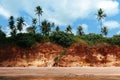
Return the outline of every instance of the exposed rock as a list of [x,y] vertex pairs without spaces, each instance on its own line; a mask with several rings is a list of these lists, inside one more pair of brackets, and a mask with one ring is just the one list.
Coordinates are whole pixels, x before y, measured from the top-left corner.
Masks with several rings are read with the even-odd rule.
[[[83,44],[74,44],[72,45],[68,48],[64,48],[55,44],[48,42],[46,43],[42,43],[38,44],[35,46],[30,48],[26,48],[24,49],[19,47],[13,46],[9,47],[5,46],[2,48],[0,48],[0,64],[1,68],[3,66],[9,67],[18,66],[24,67],[29,66],[48,67],[56,66],[65,67],[73,67],[90,66],[120,66],[120,46],[90,46]],[[68,52],[64,55],[62,55],[58,61],[56,61],[54,60],[57,55],[58,58],[65,49]]]

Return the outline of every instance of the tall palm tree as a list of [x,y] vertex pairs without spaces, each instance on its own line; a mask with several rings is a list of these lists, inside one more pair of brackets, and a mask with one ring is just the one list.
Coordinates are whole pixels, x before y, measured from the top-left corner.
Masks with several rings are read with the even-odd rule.
[[82,26],[79,26],[77,29],[77,31],[78,35],[83,36],[84,34]]
[[23,25],[25,25],[23,17],[18,17],[17,20],[17,28],[20,32],[20,34],[23,28]]
[[66,29],[66,32],[68,32],[72,33],[72,28],[69,24]]
[[37,16],[38,14],[39,25],[40,27],[40,14],[41,16],[43,12],[41,7],[39,6],[37,6],[35,11],[36,11]]
[[108,34],[108,30],[106,26],[104,26],[103,28],[102,26],[101,33],[106,36]]
[[37,20],[36,18],[33,18],[32,21],[33,32],[35,35],[36,30],[36,26]]
[[97,13],[97,18],[99,22],[100,20],[100,24],[101,28],[101,30],[103,25],[102,24],[102,20],[107,16],[104,12],[102,8],[100,8]]
[[9,26],[11,30],[13,30],[15,25],[14,24],[14,17],[12,16],[10,16],[9,21]]
[[15,36],[17,32],[16,33],[16,28],[14,24],[14,17],[12,16],[10,16],[9,21],[9,26],[11,30],[11,36]]

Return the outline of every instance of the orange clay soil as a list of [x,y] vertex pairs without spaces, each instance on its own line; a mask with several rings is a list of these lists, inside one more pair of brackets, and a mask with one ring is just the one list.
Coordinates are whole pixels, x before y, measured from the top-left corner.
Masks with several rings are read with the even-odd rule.
[[[55,44],[48,42],[46,43],[36,44],[36,46],[32,46],[34,47],[24,49],[19,47],[11,46],[5,46],[0,48],[0,66],[3,67],[25,67],[30,66],[47,67],[59,67],[57,66],[64,67],[73,67],[90,66],[97,67],[97,66],[101,67],[110,66],[120,66],[120,46],[90,46],[83,44],[74,44],[67,48],[64,48]],[[55,57],[62,53],[65,49],[66,50],[66,54],[62,56],[59,60],[55,61]]]

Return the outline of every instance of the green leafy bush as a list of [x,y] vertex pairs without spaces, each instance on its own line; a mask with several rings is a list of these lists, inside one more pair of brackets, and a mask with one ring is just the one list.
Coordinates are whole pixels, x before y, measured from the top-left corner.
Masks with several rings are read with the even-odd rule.
[[88,43],[88,44],[93,45],[99,42],[104,42],[105,40],[105,39],[101,34],[96,34],[92,33],[88,34],[80,37]]
[[43,36],[40,34],[36,34],[34,35],[36,42],[43,42]]
[[3,44],[6,40],[6,35],[0,28],[0,44]]
[[26,47],[30,47],[35,44],[36,41],[35,40],[34,36],[31,34],[23,33],[19,33],[21,34],[17,34],[16,39],[16,44],[21,47],[26,48]]
[[50,39],[51,41],[60,45],[66,47],[70,46],[74,41],[73,36],[73,34],[62,32],[64,31],[60,31],[58,32],[53,32],[50,37]]
[[114,36],[112,37],[107,39],[107,42],[112,45],[120,45],[120,36]]
[[76,43],[87,44],[85,40],[84,40],[79,36],[74,36],[73,38],[75,42]]

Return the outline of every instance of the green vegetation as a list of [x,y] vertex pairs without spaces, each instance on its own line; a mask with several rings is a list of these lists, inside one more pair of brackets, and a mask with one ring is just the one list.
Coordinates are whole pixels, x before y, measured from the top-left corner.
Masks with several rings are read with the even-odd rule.
[[105,40],[103,36],[100,34],[89,33],[89,34],[82,36],[80,37],[88,43],[88,44],[93,45],[97,43],[102,42]]
[[21,34],[17,34],[16,38],[15,36],[16,40],[16,44],[21,47],[26,48],[26,47],[30,47],[35,44],[36,41],[35,40],[34,36],[30,34],[23,34],[19,33]]
[[6,34],[1,30],[1,26],[0,28],[0,44],[4,44],[4,43],[6,39]]
[[[75,36],[72,31],[72,26],[70,25],[67,26],[65,30],[66,31],[61,31],[59,26],[57,26],[53,23],[50,22],[46,20],[40,21],[40,15],[41,17],[43,12],[41,7],[39,6],[38,5],[35,9],[36,15],[38,16],[38,20],[35,18],[32,19],[32,25],[26,28],[26,33],[23,33],[23,27],[26,26],[25,21],[23,17],[19,17],[16,19],[15,20],[14,16],[10,16],[9,20],[8,21],[9,27],[11,32],[10,33],[11,36],[7,37],[6,36],[5,31],[4,33],[0,27],[0,46],[4,44],[11,45],[16,45],[24,48],[33,46],[34,45],[37,43],[50,42],[55,43],[64,47],[69,47],[71,44],[76,43],[86,44],[91,45],[95,45],[99,43],[101,43],[99,44],[105,43],[113,45],[120,45],[120,36],[118,35],[116,35],[112,37],[106,37],[108,33],[108,31],[107,27],[102,24],[102,20],[106,17],[106,15],[102,9],[100,8],[97,13],[97,18],[100,23],[101,29],[101,34],[97,34],[93,33],[85,34],[84,30],[83,32],[83,28],[80,24],[77,28],[77,33]],[[61,55],[63,55],[63,53],[67,53],[65,52],[64,51]],[[58,57],[55,58],[58,59],[59,59],[60,56]],[[38,26],[39,28],[41,29],[37,30]],[[37,24],[38,22],[38,25]]]
[[53,32],[50,37],[52,43],[53,41],[55,43],[63,46],[66,47],[70,46],[74,41],[73,38],[74,35],[72,34],[61,31],[57,32]]
[[112,37],[107,39],[107,42],[112,45],[120,45],[120,36],[116,35]]

